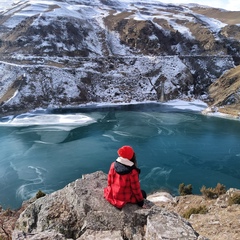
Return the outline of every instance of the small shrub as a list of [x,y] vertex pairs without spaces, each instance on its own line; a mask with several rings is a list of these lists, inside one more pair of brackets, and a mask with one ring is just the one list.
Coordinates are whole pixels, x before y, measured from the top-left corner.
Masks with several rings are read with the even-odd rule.
[[178,190],[180,195],[182,196],[187,195],[191,195],[192,193],[192,185],[190,184],[185,186],[184,182],[183,184],[182,182],[179,186],[179,189]]
[[213,199],[217,198],[217,197],[216,193],[215,193],[213,188],[206,188],[206,186],[202,186],[202,189],[201,187],[200,191],[206,198]]
[[226,187],[222,184],[218,183],[215,188],[215,190],[218,195],[218,196],[222,195],[226,193]]
[[238,204],[240,204],[240,194],[239,193],[235,193],[229,198],[229,202],[228,200],[229,205]]
[[45,196],[46,194],[40,190],[36,193],[36,197],[37,199]]
[[226,187],[223,185],[219,183],[218,183],[215,188],[206,188],[206,186],[202,186],[202,188],[200,190],[202,194],[206,197],[210,199],[215,199],[219,197],[221,195],[226,193]]
[[192,214],[206,214],[208,211],[205,205],[204,206],[200,206],[197,208],[191,208],[183,214],[183,217],[187,219],[189,219]]

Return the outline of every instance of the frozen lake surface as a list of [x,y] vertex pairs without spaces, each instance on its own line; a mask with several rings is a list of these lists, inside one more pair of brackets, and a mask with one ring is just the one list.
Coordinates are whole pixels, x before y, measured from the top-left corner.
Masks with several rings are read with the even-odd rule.
[[233,187],[240,188],[240,122],[238,121],[206,116],[199,114],[198,107],[204,107],[196,104],[189,109],[174,108],[170,105],[165,105],[151,103],[142,104],[115,106],[102,106],[97,108],[85,107],[78,109],[71,109],[46,111],[42,110],[16,116],[11,116],[0,119],[0,204],[5,208],[9,207],[14,208],[21,206],[22,201],[34,196],[39,189],[48,194],[61,188],[85,174],[101,170],[107,173],[111,162],[117,158],[117,149],[123,145],[130,145],[135,149],[139,166],[142,170],[140,176],[142,188],[150,193],[164,188],[174,194],[178,195],[178,187],[180,183],[193,184],[193,193],[200,194],[200,188],[204,185],[208,187],[215,187],[218,182],[223,184],[228,188]]

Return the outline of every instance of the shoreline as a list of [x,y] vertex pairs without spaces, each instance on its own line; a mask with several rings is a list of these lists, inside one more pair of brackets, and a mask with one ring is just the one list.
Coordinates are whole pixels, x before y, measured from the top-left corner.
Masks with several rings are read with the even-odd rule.
[[[179,99],[175,99],[164,102],[156,101],[147,101],[139,102],[135,101],[127,102],[103,102],[99,103],[95,102],[90,102],[72,106],[73,105],[59,106],[49,106],[45,108],[39,108],[31,109],[27,111],[20,111],[15,113],[9,112],[9,116],[7,113],[0,117],[1,118],[13,118],[22,114],[34,113],[38,114],[41,112],[47,113],[48,111],[73,109],[74,110],[88,108],[95,108],[97,109],[103,107],[108,108],[106,107],[111,107],[136,105],[153,104],[157,104],[165,106],[169,106],[175,109],[183,110],[187,110],[196,112],[206,116],[221,118],[231,120],[235,120],[240,121],[240,112],[228,110],[222,111],[227,108],[223,107],[212,107],[203,101],[198,99],[186,100]],[[226,113],[227,111],[232,113]]]
[[212,107],[208,107],[202,111],[202,114],[207,116],[221,118],[225,119],[232,120],[240,121],[240,111],[238,114],[234,114],[226,113],[219,111],[219,108]]

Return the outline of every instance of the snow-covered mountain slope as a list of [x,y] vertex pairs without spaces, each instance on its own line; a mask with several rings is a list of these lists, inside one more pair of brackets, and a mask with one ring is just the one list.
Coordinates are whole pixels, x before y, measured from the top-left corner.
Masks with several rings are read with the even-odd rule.
[[[0,8],[0,103],[2,113],[22,111],[38,107],[61,106],[74,106],[89,102],[124,102],[154,100],[166,100],[178,98],[197,98],[206,99],[208,95],[207,90],[208,86],[218,78],[227,70],[239,64],[240,51],[240,21],[230,25],[232,15],[220,9],[212,9],[215,15],[219,12],[219,18],[209,18],[211,8],[195,5],[176,6],[171,4],[163,4],[158,1],[110,0],[20,0],[16,1],[12,0]],[[205,8],[207,15],[203,14]]]

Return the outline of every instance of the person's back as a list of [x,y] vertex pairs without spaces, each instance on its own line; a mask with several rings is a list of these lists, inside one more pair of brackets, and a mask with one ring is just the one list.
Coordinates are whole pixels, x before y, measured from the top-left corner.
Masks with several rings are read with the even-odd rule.
[[143,206],[144,202],[144,199],[142,191],[140,187],[139,174],[140,170],[136,167],[135,162],[136,164],[135,154],[131,146],[124,146],[117,151],[119,156],[116,161],[111,164],[110,169],[108,175],[108,186],[104,190],[104,197],[113,205],[118,208],[122,208],[126,203],[136,203],[140,206]]

